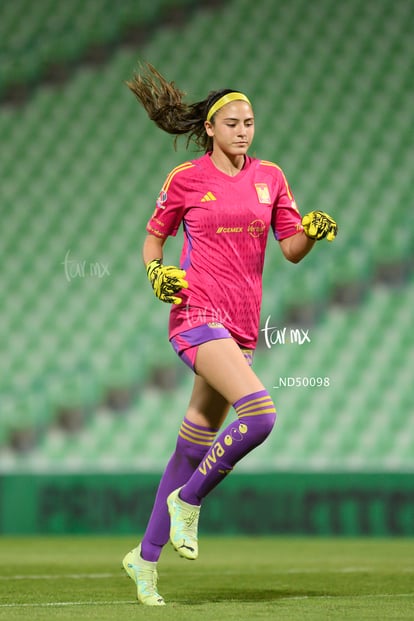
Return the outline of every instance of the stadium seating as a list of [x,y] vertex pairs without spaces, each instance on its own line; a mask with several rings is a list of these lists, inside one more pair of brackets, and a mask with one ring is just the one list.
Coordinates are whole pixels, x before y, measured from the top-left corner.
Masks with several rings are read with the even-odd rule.
[[[187,397],[191,379],[166,342],[168,308],[151,297],[139,257],[146,222],[165,174],[187,156],[182,143],[175,154],[171,139],[152,126],[125,86],[140,56],[149,60],[196,99],[210,89],[228,85],[246,91],[253,100],[257,118],[257,137],[252,153],[279,163],[284,168],[302,212],[322,208],[338,219],[340,232],[334,244],[323,243],[298,266],[284,261],[276,244],[270,243],[265,265],[262,322],[270,315],[280,325],[297,317],[292,310],[309,311],[311,343],[257,352],[257,369],[271,388],[276,376],[330,377],[330,389],[278,389],[280,414],[278,434],[245,463],[254,468],[394,467],[412,464],[414,451],[410,438],[412,343],[409,326],[414,290],[407,278],[411,270],[414,243],[410,208],[411,162],[410,35],[405,1],[331,3],[297,0],[277,6],[270,0],[234,0],[217,9],[195,11],[180,31],[164,26],[156,30],[144,49],[114,49],[110,60],[100,67],[81,66],[63,86],[38,88],[23,108],[0,108],[2,220],[7,223],[0,247],[2,318],[0,325],[1,468],[83,467],[158,468],[159,458],[168,452]],[[89,14],[72,23],[78,2],[56,9],[47,0],[9,4],[1,29],[15,40],[23,39],[33,52],[31,69],[39,79],[42,53],[35,36],[46,13],[55,25],[41,46],[53,46],[61,24],[69,41],[74,27],[84,29],[76,51],[67,49],[63,55],[81,59],[83,51],[97,39],[112,45],[140,3],[122,3],[97,21],[97,2],[88,3]],[[172,369],[179,382],[174,394],[157,389],[151,382],[159,367]],[[329,307],[340,291],[352,285],[369,295],[357,298],[355,307]],[[151,14],[134,18],[152,20],[167,2],[151,3]],[[180,240],[171,240],[166,252],[176,261]],[[123,412],[110,413],[111,395],[123,402]],[[76,433],[59,431],[62,422],[76,426]],[[398,274],[398,287],[389,287],[389,275]],[[378,281],[386,269],[388,286]],[[78,413],[71,423],[63,414]],[[162,415],[163,435],[156,426]]]
[[106,47],[117,44],[130,34],[132,29],[140,29],[144,33],[162,19],[165,12],[172,5],[174,9],[187,8],[194,4],[194,0],[175,0],[172,4],[165,0],[153,0],[149,2],[138,2],[134,0],[123,0],[117,3],[110,0],[90,0],[86,3],[76,0],[65,3],[56,3],[50,0],[18,0],[8,3],[2,3],[0,7],[0,97],[6,93],[7,89],[24,83],[32,86],[45,77],[49,77],[53,70],[61,71],[88,56],[99,48],[104,51]]

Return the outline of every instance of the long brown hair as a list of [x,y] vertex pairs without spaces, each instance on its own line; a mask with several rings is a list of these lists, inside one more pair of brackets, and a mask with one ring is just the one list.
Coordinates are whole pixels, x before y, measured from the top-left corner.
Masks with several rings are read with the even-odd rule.
[[[208,111],[214,103],[224,95],[235,89],[225,89],[211,92],[204,100],[188,104],[183,101],[186,93],[178,88],[174,82],[168,82],[150,63],[140,63],[138,72],[134,73],[132,79],[125,83],[145,109],[149,117],[162,130],[176,136],[174,146],[179,135],[187,135],[187,149],[191,141],[201,150],[208,151],[212,150],[212,138],[207,135],[204,124]],[[214,115],[210,121],[214,124]]]

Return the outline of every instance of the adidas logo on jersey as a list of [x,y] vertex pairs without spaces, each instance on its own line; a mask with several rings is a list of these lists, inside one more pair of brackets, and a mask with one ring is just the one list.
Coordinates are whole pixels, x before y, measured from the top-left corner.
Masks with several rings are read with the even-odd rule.
[[213,193],[211,192],[207,192],[203,197],[201,200],[201,202],[206,202],[213,201],[217,200]]

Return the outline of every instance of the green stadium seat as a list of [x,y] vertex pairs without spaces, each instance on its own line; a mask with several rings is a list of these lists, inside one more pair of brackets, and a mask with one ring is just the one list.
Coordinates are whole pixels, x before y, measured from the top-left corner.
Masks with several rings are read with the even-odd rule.
[[[316,309],[310,329],[311,345],[287,344],[268,351],[263,346],[256,356],[256,367],[277,401],[280,417],[275,435],[240,468],[381,467],[381,463],[412,464],[409,414],[413,407],[410,374],[413,346],[410,329],[414,296],[412,283],[400,282],[398,289],[374,286],[378,268],[412,264],[411,197],[411,68],[407,58],[410,36],[404,2],[386,3],[372,13],[359,3],[313,3],[297,0],[283,6],[264,0],[259,8],[246,0],[234,0],[214,10],[194,10],[179,32],[163,24],[143,49],[118,49],[102,67],[82,67],[60,88],[39,88],[22,109],[0,108],[2,213],[8,224],[0,250],[2,265],[0,343],[7,355],[0,356],[0,391],[6,402],[0,430],[0,443],[6,444],[15,426],[33,428],[40,447],[32,453],[38,467],[50,467],[59,457],[72,468],[95,463],[116,465],[154,468],[168,453],[189,394],[191,375],[179,376],[184,369],[167,342],[168,308],[151,298],[139,255],[144,229],[164,177],[176,163],[191,156],[181,144],[175,154],[170,136],[163,135],[151,124],[123,83],[130,76],[139,57],[148,59],[193,96],[202,98],[208,90],[230,85],[247,91],[257,111],[257,133],[254,152],[283,166],[302,212],[317,208],[332,212],[339,222],[339,236],[332,245],[324,243],[299,266],[288,264],[270,238],[264,278],[262,326],[268,315],[281,327],[292,308]],[[123,2],[97,18],[99,2],[61,4],[58,9],[50,1],[3,3],[0,10],[0,59],[11,49],[18,50],[12,69],[0,63],[0,94],[17,70],[20,80],[37,81],[51,58],[74,62],[93,44],[115,44],[128,24],[148,24],[170,6],[163,0],[153,3]],[[59,409],[84,408],[90,412],[78,437],[44,433],[59,422]],[[331,389],[273,389],[278,377],[316,376],[331,378]],[[110,390],[135,390],[138,396],[119,417],[102,411]],[[352,309],[328,306],[338,289],[355,284],[368,293]],[[153,376],[167,366],[180,378],[174,396],[150,388]],[[30,63],[22,63],[18,53],[30,44]],[[69,281],[65,272],[65,257],[72,261],[73,276]],[[171,240],[171,255],[178,256],[180,242]],[[166,422],[168,408],[178,413]],[[104,263],[110,272],[98,277]],[[158,432],[161,413],[165,430]],[[51,36],[37,37],[40,28]]]

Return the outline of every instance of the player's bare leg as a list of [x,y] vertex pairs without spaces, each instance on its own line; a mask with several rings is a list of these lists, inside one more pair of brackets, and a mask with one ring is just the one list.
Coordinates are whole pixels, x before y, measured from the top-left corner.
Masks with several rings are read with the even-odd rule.
[[232,338],[209,341],[200,345],[197,352],[195,367],[196,372],[229,403],[231,404],[247,394],[262,390],[264,386],[247,361],[242,351]]
[[167,500],[171,521],[170,536],[174,548],[186,559],[195,559],[198,555],[198,523],[201,501],[226,475],[240,459],[266,439],[273,427],[276,416],[275,408],[269,394],[248,364],[243,354],[235,342],[230,339],[222,339],[200,344],[196,359],[196,371],[212,389],[222,396],[225,401],[233,404],[239,420],[229,424],[217,438],[187,483],[170,494]]

